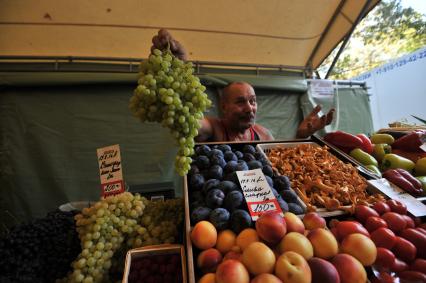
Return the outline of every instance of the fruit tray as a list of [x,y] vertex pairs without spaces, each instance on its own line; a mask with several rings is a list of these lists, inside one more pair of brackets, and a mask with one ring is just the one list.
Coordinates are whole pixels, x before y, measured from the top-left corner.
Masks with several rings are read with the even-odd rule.
[[[134,278],[134,277],[143,276],[142,272],[148,271],[156,276],[151,279],[157,282],[161,282],[166,281],[165,277],[169,275],[172,279],[173,282],[187,282],[187,275],[185,250],[183,245],[171,244],[163,244],[161,245],[154,245],[141,248],[132,249],[127,252],[126,257],[122,283],[143,282],[147,280],[146,278]],[[135,276],[134,272],[133,267],[137,271]],[[143,268],[147,268],[144,271]]]
[[[266,179],[283,211],[290,211],[300,217],[306,212],[306,206],[293,190],[289,188],[290,183],[287,177],[274,175],[269,163],[256,148],[256,143],[204,143],[196,145],[191,168],[184,180],[185,213],[188,262],[188,276],[191,282],[195,282],[193,255],[197,256],[197,250],[193,251],[189,236],[190,229],[197,221],[207,220],[213,223],[217,230],[230,229],[236,233],[248,227],[253,227],[254,224],[248,212],[246,203],[237,177],[235,172],[256,169],[262,169]],[[223,226],[222,213],[228,214],[228,218]],[[221,213],[216,215],[217,210]]]
[[337,216],[351,211],[354,197],[370,202],[376,199],[385,198],[382,194],[367,181],[367,179],[376,179],[376,176],[372,176],[364,171],[363,168],[343,154],[328,147],[326,148],[314,141],[310,140],[296,142],[285,142],[261,144],[257,145],[258,150],[269,160],[276,173],[287,175],[292,183],[292,187],[307,206],[309,210],[316,210],[324,217]]

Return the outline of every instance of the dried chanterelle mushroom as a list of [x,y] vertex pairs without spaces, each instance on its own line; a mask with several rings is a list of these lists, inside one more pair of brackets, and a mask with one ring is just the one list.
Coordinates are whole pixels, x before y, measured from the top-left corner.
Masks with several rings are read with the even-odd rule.
[[267,155],[274,169],[280,174],[288,176],[291,182],[292,187],[298,194],[301,199],[306,203],[308,211],[313,211],[320,207],[330,210],[336,210],[341,209],[352,213],[356,204],[367,204],[372,203],[385,198],[380,194],[368,194],[366,190],[367,186],[367,182],[363,177],[359,175],[355,167],[350,164],[346,164],[331,154],[326,146],[322,147],[309,144],[301,144],[294,147],[278,147],[268,150]]

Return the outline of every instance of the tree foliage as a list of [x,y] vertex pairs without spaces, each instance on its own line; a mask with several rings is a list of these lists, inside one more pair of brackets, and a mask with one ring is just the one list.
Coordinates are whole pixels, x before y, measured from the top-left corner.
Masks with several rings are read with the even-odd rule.
[[[347,79],[351,78],[380,65],[393,58],[396,58],[411,52],[426,45],[426,15],[417,12],[411,8],[402,8],[400,0],[387,0],[379,3],[360,23],[354,32],[345,49],[340,56],[331,73],[329,78],[336,79]],[[317,70],[324,76],[340,47],[340,44],[328,57]]]

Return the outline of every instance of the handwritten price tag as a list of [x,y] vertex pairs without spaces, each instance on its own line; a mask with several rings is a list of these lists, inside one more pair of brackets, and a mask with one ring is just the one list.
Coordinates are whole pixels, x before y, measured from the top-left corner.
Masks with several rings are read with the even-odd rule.
[[99,166],[102,195],[104,197],[111,195],[118,194],[124,192],[124,183],[122,175],[121,158],[120,149],[119,144],[97,149],[98,162]]
[[236,172],[245,198],[248,206],[249,212],[253,220],[256,221],[261,214],[267,211],[278,211],[283,217],[283,214],[278,202],[273,193],[267,182],[265,177],[261,169],[253,169],[255,170],[241,171]]
[[418,217],[426,215],[426,206],[415,198],[398,187],[391,183],[386,180],[387,179],[382,178],[377,180],[368,180],[369,183],[389,197],[389,198],[397,200],[406,205],[409,212],[415,216]]

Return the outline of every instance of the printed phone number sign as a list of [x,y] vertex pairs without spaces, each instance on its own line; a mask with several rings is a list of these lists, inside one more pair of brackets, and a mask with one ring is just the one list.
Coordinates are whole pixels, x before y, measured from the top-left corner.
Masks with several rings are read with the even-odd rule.
[[283,214],[278,202],[273,193],[267,182],[265,177],[261,169],[253,169],[255,170],[241,171],[236,171],[243,193],[243,194],[247,203],[248,209],[253,221],[257,220],[261,214],[267,211],[278,211],[283,217]]
[[98,162],[99,166],[100,178],[101,183],[102,195],[104,197],[117,194],[124,192],[124,182],[123,182],[121,157],[119,144],[97,149]]

